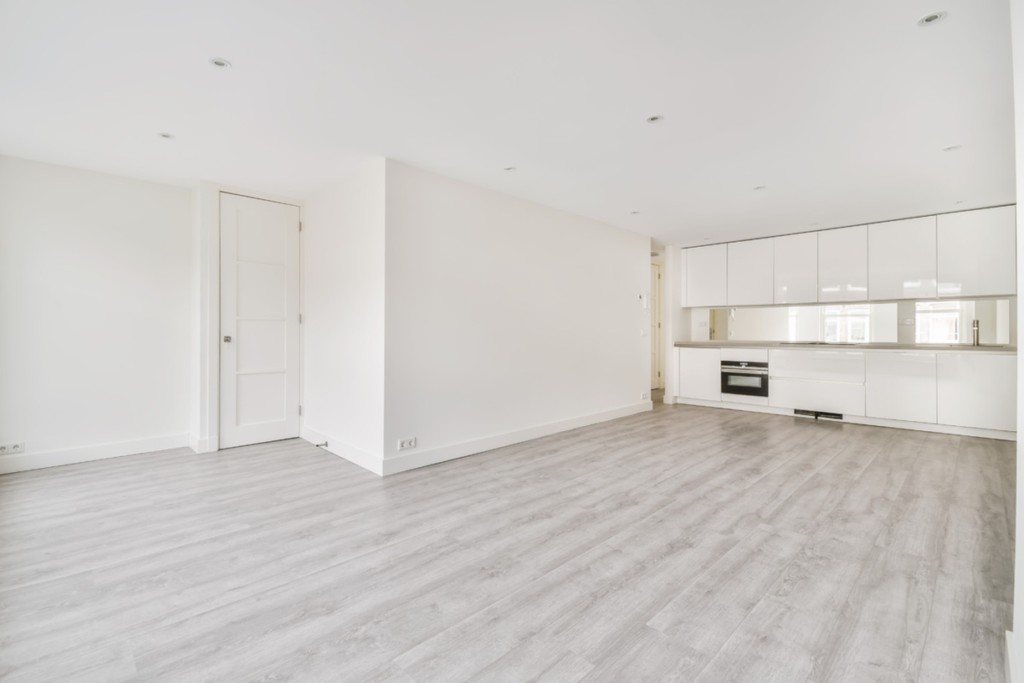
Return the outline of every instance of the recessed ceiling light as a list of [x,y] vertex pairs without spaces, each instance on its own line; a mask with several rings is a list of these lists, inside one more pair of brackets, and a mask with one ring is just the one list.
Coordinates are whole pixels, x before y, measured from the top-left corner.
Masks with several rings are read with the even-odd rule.
[[161,138],[170,140],[175,138],[174,134],[166,132],[161,132],[157,134]]
[[225,68],[229,68],[232,66],[231,62],[223,58],[210,58],[209,63],[215,67],[223,69]]
[[947,17],[947,13],[943,11],[931,13],[922,18],[917,22],[919,26],[924,27],[937,23]]
[[958,144],[957,145],[953,145],[947,146],[942,148],[942,151],[947,152],[955,151],[960,150],[962,146]]
[[766,189],[766,186],[764,185],[760,185],[752,187],[755,190],[761,190]]
[[954,202],[957,205],[961,205],[965,202],[962,200],[958,200]]
[[639,215],[641,212],[638,210],[634,210],[630,212],[630,215]]
[[702,238],[702,241],[706,242],[711,241],[711,238],[707,237],[703,237],[705,238]]
[[504,167],[503,170],[507,172],[512,172],[517,171],[517,167],[513,166],[507,166],[509,167]]
[[660,122],[664,120],[664,115],[653,115],[646,118],[646,123],[652,124]]

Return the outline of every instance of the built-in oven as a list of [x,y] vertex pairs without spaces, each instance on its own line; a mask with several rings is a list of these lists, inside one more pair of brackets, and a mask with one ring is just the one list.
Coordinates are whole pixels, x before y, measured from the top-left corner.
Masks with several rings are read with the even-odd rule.
[[721,393],[726,394],[761,397],[769,397],[769,378],[767,362],[744,361],[734,361],[722,360],[721,365]]

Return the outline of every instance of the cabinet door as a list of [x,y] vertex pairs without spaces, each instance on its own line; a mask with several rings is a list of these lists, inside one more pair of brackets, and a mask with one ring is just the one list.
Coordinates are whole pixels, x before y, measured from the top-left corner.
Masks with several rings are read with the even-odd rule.
[[866,353],[866,416],[875,418],[901,420],[934,424],[937,418],[936,401],[936,353],[879,351]]
[[769,387],[769,405],[773,407],[827,412],[853,416],[864,416],[864,384],[792,379],[771,379]]
[[1015,206],[1009,206],[941,215],[937,217],[937,261],[938,297],[960,297],[1016,294],[1016,271]]
[[774,239],[762,239],[728,243],[727,302],[729,306],[772,304],[774,283]]
[[868,294],[870,299],[879,300],[931,298],[936,297],[936,217],[926,217],[873,224],[868,227]]
[[685,249],[680,249],[677,254],[677,258],[679,278],[679,292],[680,296],[678,302],[678,307],[687,307],[687,254]]
[[975,351],[959,353],[954,352],[937,354],[937,420],[938,424],[1010,431],[1016,431],[1016,356]]
[[862,225],[853,227],[822,231],[818,233],[818,300],[822,302],[851,301],[863,301],[868,299],[867,284],[867,227]]
[[687,398],[719,401],[721,397],[721,379],[720,348],[677,348],[678,385],[677,396]]
[[686,306],[691,307],[727,306],[727,245],[721,244],[686,249]]
[[774,303],[780,304],[813,303],[817,301],[818,247],[818,233],[813,232],[774,238]]

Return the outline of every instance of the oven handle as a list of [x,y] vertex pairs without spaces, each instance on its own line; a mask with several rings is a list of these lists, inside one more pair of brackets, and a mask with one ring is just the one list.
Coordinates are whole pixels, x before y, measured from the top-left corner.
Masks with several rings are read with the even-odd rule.
[[752,369],[748,368],[744,368],[722,367],[721,372],[724,374],[733,374],[756,375],[768,375],[768,369],[764,368],[758,368]]

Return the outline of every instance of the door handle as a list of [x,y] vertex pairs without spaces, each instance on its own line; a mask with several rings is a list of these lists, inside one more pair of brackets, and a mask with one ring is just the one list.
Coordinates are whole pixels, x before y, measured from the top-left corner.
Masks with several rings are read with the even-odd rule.
[[223,337],[223,341],[226,343],[230,343],[232,341],[232,337],[227,335]]

